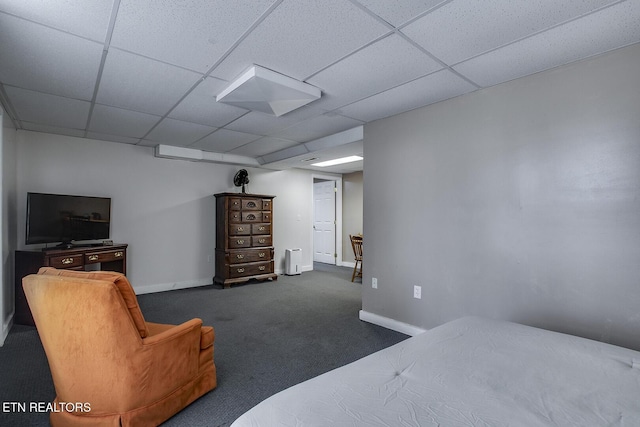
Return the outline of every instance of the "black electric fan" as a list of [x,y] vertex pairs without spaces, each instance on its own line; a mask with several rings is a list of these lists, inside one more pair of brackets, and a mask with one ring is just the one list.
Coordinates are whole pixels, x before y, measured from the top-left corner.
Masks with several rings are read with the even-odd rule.
[[245,193],[245,184],[249,184],[249,178],[247,170],[243,169],[242,169],[237,172],[236,173],[233,180],[235,186],[238,187],[242,186],[242,193]]

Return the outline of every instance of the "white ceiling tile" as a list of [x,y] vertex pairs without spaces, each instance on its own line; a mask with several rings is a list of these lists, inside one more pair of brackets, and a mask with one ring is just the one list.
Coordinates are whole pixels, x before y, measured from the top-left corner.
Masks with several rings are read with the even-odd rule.
[[431,75],[424,77],[345,107],[340,109],[341,113],[364,121],[371,121],[397,114],[470,92],[477,88],[448,70],[442,70]]
[[613,0],[567,0],[561,1],[539,0],[510,0],[471,1],[457,0],[449,3],[402,29],[403,33],[410,37],[427,50],[446,63],[451,65],[545,29],[594,10],[605,5],[613,3]]
[[357,0],[362,4],[386,21],[397,27],[414,17],[424,12],[429,10],[438,4],[443,2],[443,0],[406,0],[401,2],[385,0]]
[[227,80],[233,80],[253,64],[258,65],[299,80],[304,79],[326,66],[389,31],[389,28],[349,2],[342,0],[285,0],[213,71],[212,75]]
[[206,135],[216,130],[217,128],[166,118],[161,122],[144,138],[152,141],[177,146],[189,146]]
[[62,128],[67,127],[73,129],[85,129],[90,107],[90,102],[78,100],[11,87],[5,87],[6,93],[14,108],[19,120]]
[[233,154],[248,156],[253,157],[258,157],[272,152],[291,147],[300,143],[294,141],[270,137],[264,137],[257,140],[241,146],[230,151]]
[[109,134],[100,133],[96,132],[87,132],[87,138],[121,143],[132,144],[134,145],[139,143],[140,139],[138,138],[134,138],[128,137]]
[[238,118],[247,113],[248,111],[244,109],[216,102],[216,95],[228,86],[228,82],[214,78],[209,77],[199,83],[198,85],[175,109],[170,112],[169,117],[178,119],[216,127],[221,127]]
[[[633,1],[619,4],[516,43],[480,56],[458,65],[454,69],[475,82],[485,87],[565,64],[610,50],[622,46],[640,41],[640,1]],[[607,31],[613,27],[617,28],[616,32]]]
[[311,117],[325,113],[327,111],[314,107],[309,106],[296,110],[279,117],[259,112],[251,112],[229,124],[225,128],[232,130],[260,135],[272,135]]
[[260,16],[276,1],[274,0],[229,1],[225,0],[154,1],[150,0],[122,0],[118,12],[118,18],[113,32],[112,45],[136,53],[201,72],[206,72]]
[[180,68],[115,49],[110,49],[106,61],[97,97],[97,102],[104,104],[152,114],[165,115],[179,100],[202,76],[196,73]]
[[141,138],[146,135],[153,126],[160,121],[161,117],[103,105],[97,103],[94,108],[89,126],[88,131],[110,135],[125,136],[136,138]]
[[256,140],[261,136],[233,131],[225,129],[220,129],[215,132],[202,139],[193,145],[192,148],[198,148],[206,151],[219,152],[224,153]]
[[113,0],[64,0],[60,1],[44,0],[1,0],[0,5],[0,10],[39,23],[84,37],[103,42],[105,38],[113,5]]
[[349,129],[363,124],[362,122],[348,117],[344,117],[338,114],[323,114],[298,123],[272,136],[280,138],[303,142],[307,142],[319,138]]
[[373,44],[326,69],[309,79],[309,83],[322,89],[323,97],[317,104],[323,108],[331,110],[383,91],[414,79],[431,73],[443,67],[403,38],[394,34]]
[[0,13],[0,79],[2,83],[69,97],[88,100],[92,99],[102,54],[102,45],[91,41]]
[[23,122],[22,129],[30,131],[47,133],[61,135],[77,137],[84,137],[85,131],[80,129],[75,129],[46,125],[37,123]]

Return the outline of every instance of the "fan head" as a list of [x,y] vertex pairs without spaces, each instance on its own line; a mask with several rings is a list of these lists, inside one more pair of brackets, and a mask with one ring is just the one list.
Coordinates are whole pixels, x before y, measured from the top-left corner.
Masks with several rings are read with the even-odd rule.
[[245,184],[249,184],[249,179],[248,172],[244,169],[240,169],[242,170],[237,171],[234,177],[233,182],[234,180],[234,185],[238,187],[242,186],[242,193],[245,193]]

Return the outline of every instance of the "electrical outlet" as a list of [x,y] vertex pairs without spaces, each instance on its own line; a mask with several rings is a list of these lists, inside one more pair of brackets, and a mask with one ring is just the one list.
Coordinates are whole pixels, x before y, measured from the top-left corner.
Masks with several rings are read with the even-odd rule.
[[421,299],[421,286],[414,286],[414,295],[413,293],[414,298],[419,299]]
[[377,280],[377,278],[373,277],[372,280],[371,285],[372,283],[372,288],[377,289],[378,285]]

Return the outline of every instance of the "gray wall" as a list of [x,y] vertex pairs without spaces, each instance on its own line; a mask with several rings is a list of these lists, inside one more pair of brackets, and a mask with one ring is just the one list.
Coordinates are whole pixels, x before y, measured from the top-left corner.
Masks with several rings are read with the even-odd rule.
[[[363,299],[363,311],[427,329],[464,315],[478,315],[521,322],[640,349],[640,139],[640,43],[595,58],[514,81],[365,125],[364,147],[364,232],[366,236]],[[413,299],[413,285],[422,285],[422,299]],[[371,277],[378,277],[378,289],[371,289]]]
[[[127,273],[137,293],[210,284],[214,273],[215,233],[215,201],[213,194],[226,191],[237,192],[231,181],[239,166],[155,158],[151,148],[25,131],[17,131],[17,226],[10,231],[17,237],[17,248],[24,249],[26,195],[28,191],[103,196],[112,197],[112,227],[111,238],[116,242],[129,243]],[[274,206],[274,237],[276,272],[283,271],[285,249],[294,247],[303,249],[302,269],[312,270],[312,172],[299,170],[275,171],[249,168],[250,177],[249,192],[275,195]],[[12,282],[4,286],[13,286]]]

